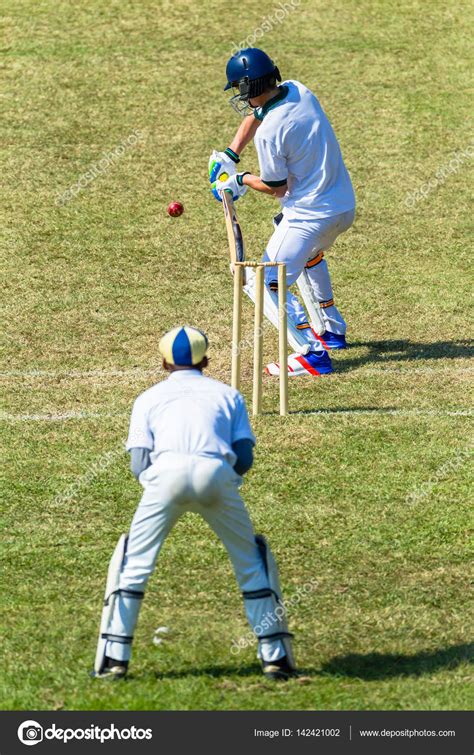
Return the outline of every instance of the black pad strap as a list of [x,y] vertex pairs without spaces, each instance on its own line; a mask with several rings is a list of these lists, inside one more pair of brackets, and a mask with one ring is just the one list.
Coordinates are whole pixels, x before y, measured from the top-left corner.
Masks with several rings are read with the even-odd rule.
[[252,591],[243,591],[242,594],[244,600],[252,600],[275,596],[278,602],[278,597],[274,591],[270,588],[261,588],[263,589]]
[[144,592],[133,591],[128,589],[117,589],[110,593],[107,598],[104,602],[104,606],[108,605],[111,598],[115,595],[120,595],[134,599],[142,600],[144,597]]
[[132,598],[133,599],[142,600],[144,597],[144,592],[140,592],[127,589],[120,589],[116,591],[116,593],[124,597]]
[[127,644],[131,644],[133,640],[133,636],[124,636],[116,635],[108,633],[102,633],[101,638],[109,641],[127,645]]
[[264,635],[260,635],[258,636],[258,640],[273,640],[289,638],[293,638],[294,636],[292,633],[288,632],[277,632],[272,634]]

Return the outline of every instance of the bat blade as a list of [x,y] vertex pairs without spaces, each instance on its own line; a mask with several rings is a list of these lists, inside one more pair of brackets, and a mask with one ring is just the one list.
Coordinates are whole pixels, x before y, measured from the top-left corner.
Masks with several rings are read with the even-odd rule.
[[237,216],[232,196],[229,191],[223,191],[222,202],[224,210],[229,249],[231,263],[242,262],[245,260],[245,250],[243,237],[240,225]]

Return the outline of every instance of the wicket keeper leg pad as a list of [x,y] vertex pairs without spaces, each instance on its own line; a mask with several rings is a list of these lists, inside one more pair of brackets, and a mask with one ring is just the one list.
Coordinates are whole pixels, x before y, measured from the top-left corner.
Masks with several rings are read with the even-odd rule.
[[[131,653],[131,645],[133,638],[133,634],[144,593],[127,590],[119,589],[120,576],[125,558],[128,539],[128,535],[122,534],[114,551],[109,565],[95,661],[94,668],[95,672],[99,674],[103,671],[107,654],[107,644],[114,643],[109,651],[112,658],[119,660],[128,660]],[[119,610],[120,620],[121,625],[114,634],[112,630],[112,622],[116,606]]]
[[[255,540],[269,583],[269,588],[248,592],[243,592],[243,596],[247,615],[254,629],[258,626],[262,627],[263,632],[257,634],[260,646],[263,641],[281,640],[289,665],[292,669],[296,669],[291,640],[293,636],[289,631],[286,616],[286,611],[282,599],[278,570],[276,563],[270,548],[264,536],[256,535]],[[261,647],[258,653],[261,657]]]

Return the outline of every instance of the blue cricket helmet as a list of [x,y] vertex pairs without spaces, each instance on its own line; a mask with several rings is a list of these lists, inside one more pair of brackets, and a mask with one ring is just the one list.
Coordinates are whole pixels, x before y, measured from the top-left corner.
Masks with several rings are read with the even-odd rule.
[[264,51],[257,48],[247,48],[239,51],[229,59],[226,68],[227,83],[223,90],[227,90],[233,87],[238,88],[239,92],[238,99],[242,102],[248,103],[249,99],[259,96],[267,89],[276,85],[276,81],[281,81],[280,72],[271,59]]

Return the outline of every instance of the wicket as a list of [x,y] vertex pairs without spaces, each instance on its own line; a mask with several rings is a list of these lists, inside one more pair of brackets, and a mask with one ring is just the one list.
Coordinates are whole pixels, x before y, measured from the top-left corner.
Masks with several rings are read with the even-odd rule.
[[255,269],[255,305],[254,328],[253,383],[253,391],[252,412],[254,416],[261,412],[262,396],[263,347],[263,335],[262,331],[264,304],[264,277],[265,267],[278,267],[279,356],[280,374],[280,415],[286,415],[288,411],[288,355],[287,332],[287,311],[286,304],[287,286],[286,267],[285,263],[269,262],[234,262],[234,290],[233,313],[231,385],[240,391],[241,365],[241,357],[240,353],[242,332],[242,303],[244,272],[245,267]]

